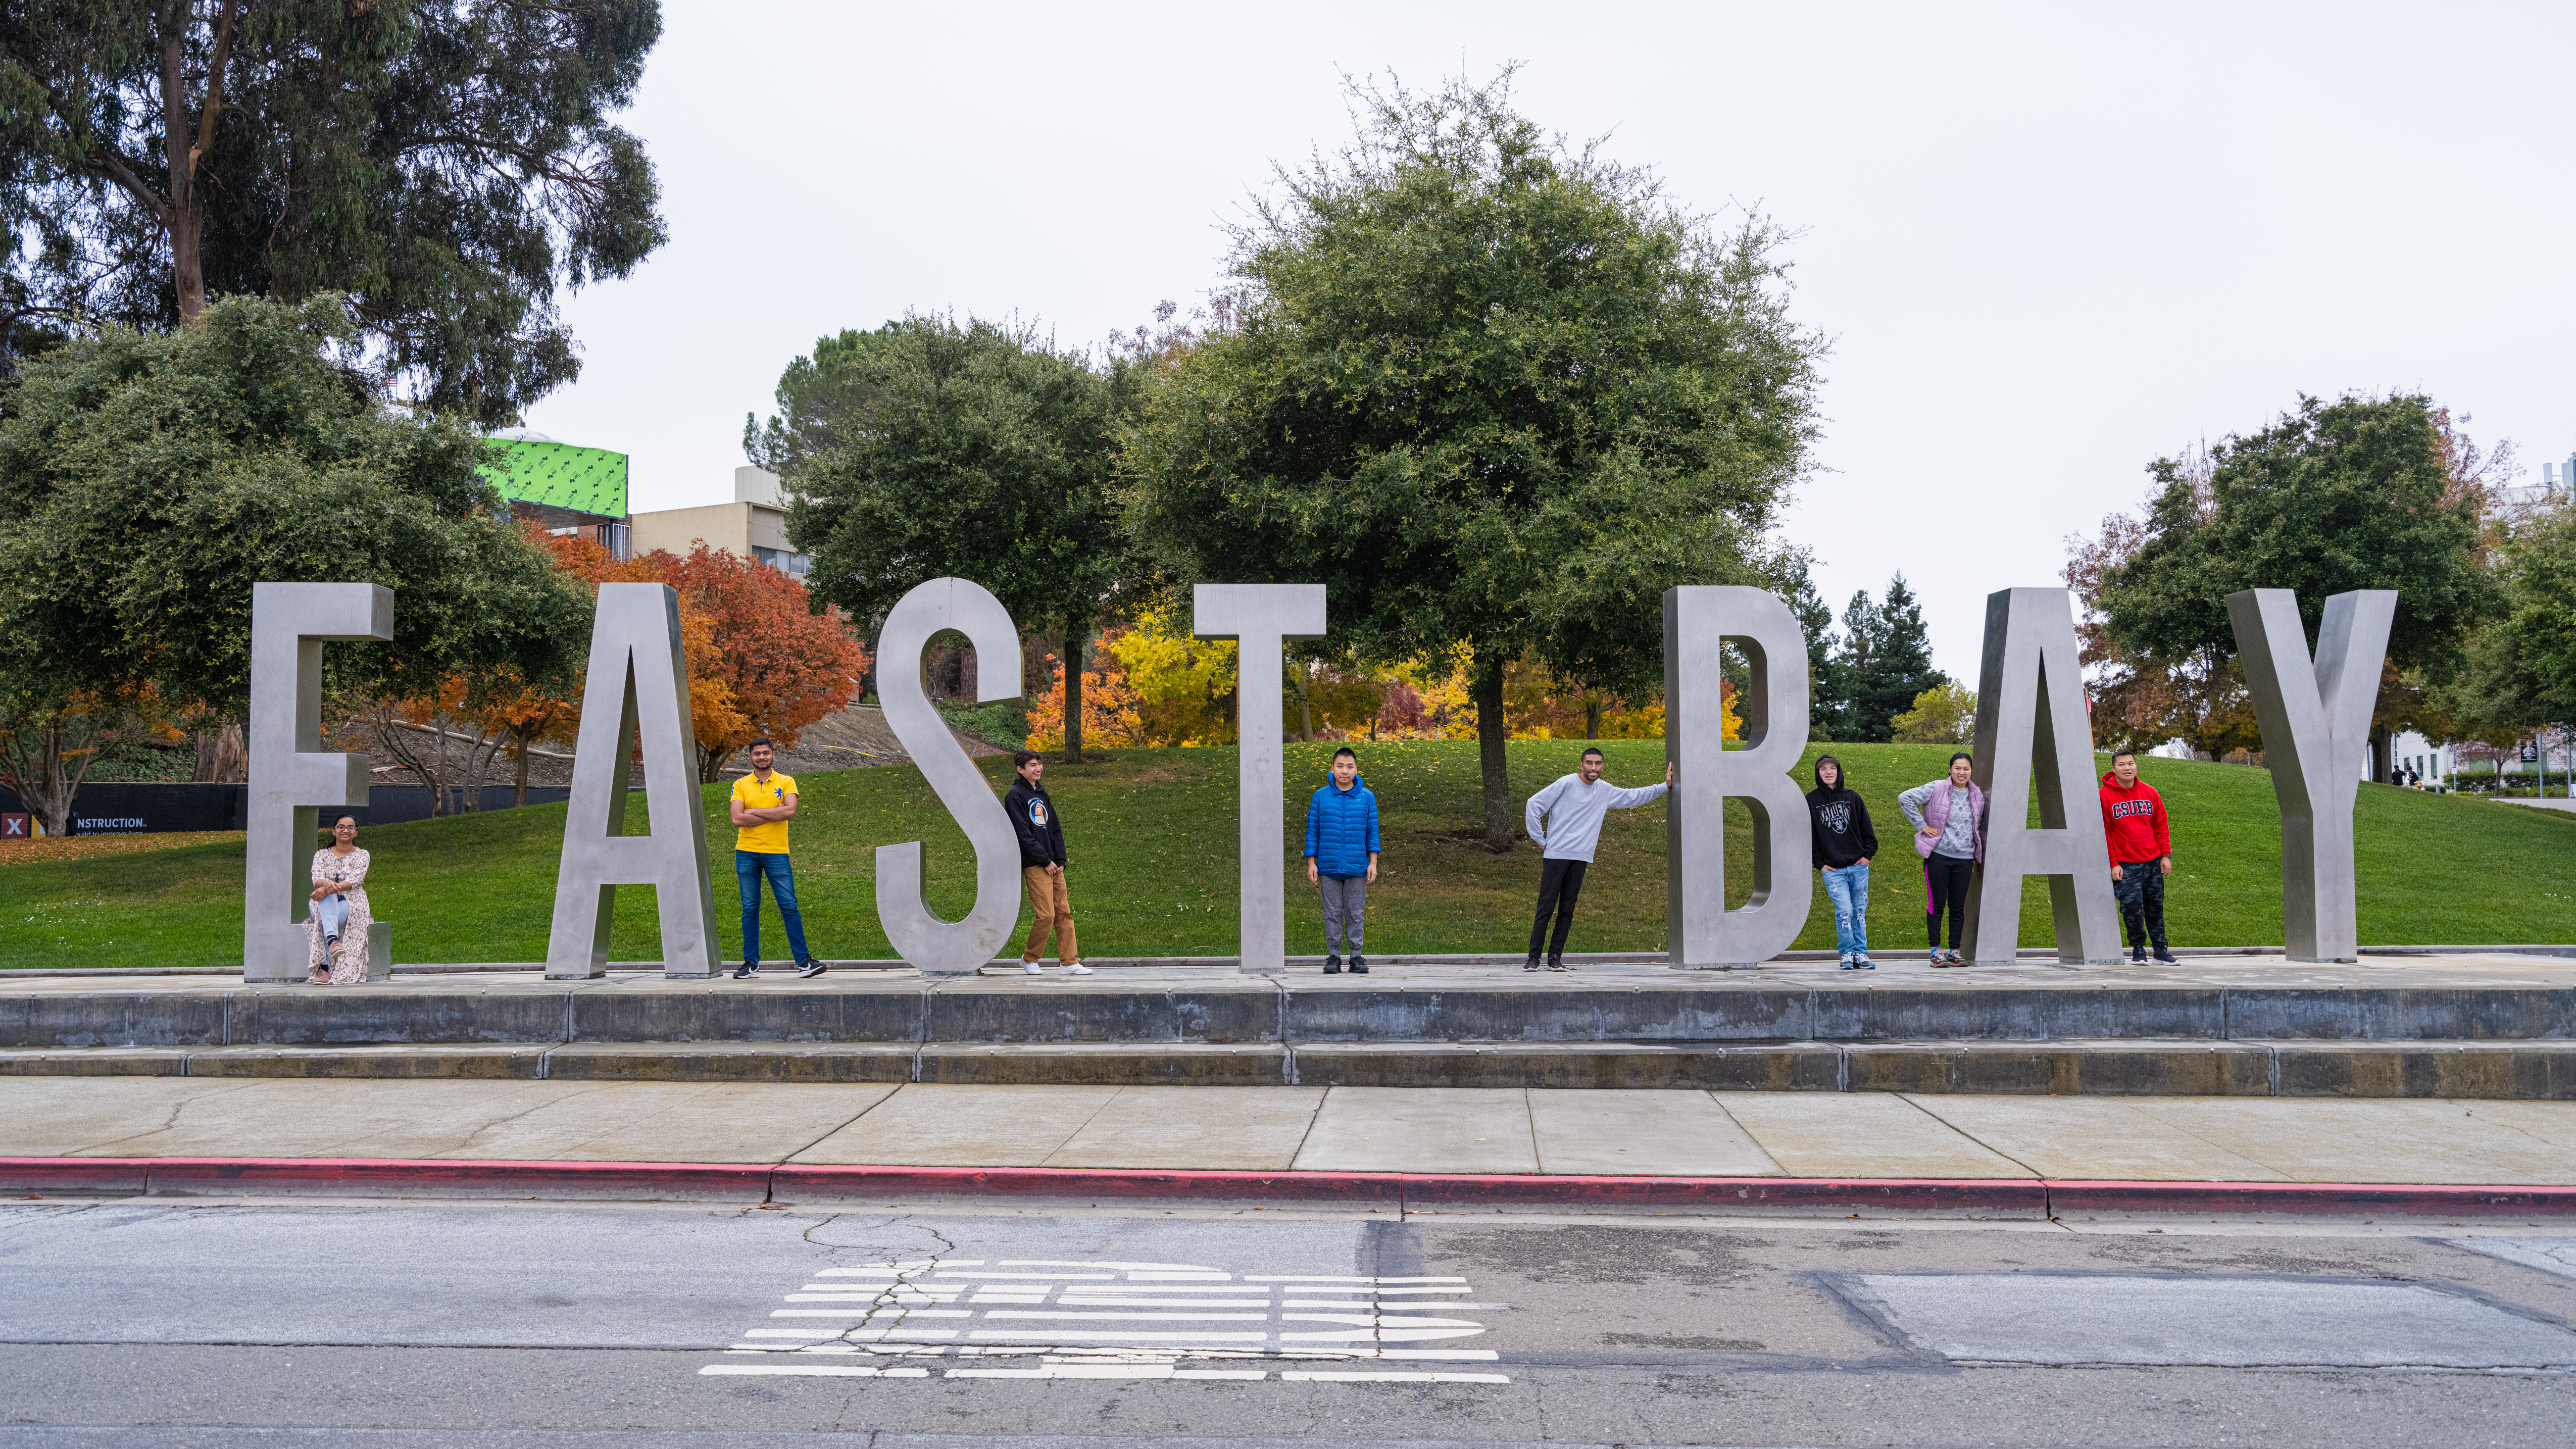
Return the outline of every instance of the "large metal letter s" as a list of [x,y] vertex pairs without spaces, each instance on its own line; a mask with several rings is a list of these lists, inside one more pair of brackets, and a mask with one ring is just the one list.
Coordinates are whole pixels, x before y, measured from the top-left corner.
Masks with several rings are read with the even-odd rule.
[[[1792,774],[1808,742],[1808,656],[1802,628],[1778,596],[1749,586],[1684,586],[1663,594],[1668,757],[1678,769],[1667,818],[1669,964],[1689,969],[1743,968],[1769,959],[1792,945],[1809,917],[1814,883],[1809,867],[1811,830],[1806,802]],[[1727,911],[1724,802],[1729,797],[1746,799],[1753,818],[1752,890],[1744,908]],[[1721,643],[1733,639],[1751,666],[1743,708],[1747,748],[1727,752],[1722,737]]]
[[2243,670],[2260,721],[2265,755],[2281,816],[2286,954],[2291,961],[2354,961],[2358,938],[2352,814],[2396,601],[2395,590],[2359,590],[2327,598],[2312,665],[2294,592],[2259,588],[2226,596]]
[[1016,834],[1001,802],[953,736],[922,688],[921,657],[931,637],[946,629],[964,634],[976,652],[979,703],[1017,697],[1023,692],[1019,635],[1010,616],[990,592],[969,580],[939,577],[910,589],[889,613],[879,638],[879,690],[886,721],[969,840],[976,862],[976,896],[966,918],[950,923],[934,913],[925,899],[921,842],[881,846],[875,855],[878,920],[901,958],[928,975],[970,975],[995,958],[1017,923],[1020,899],[1020,857]]

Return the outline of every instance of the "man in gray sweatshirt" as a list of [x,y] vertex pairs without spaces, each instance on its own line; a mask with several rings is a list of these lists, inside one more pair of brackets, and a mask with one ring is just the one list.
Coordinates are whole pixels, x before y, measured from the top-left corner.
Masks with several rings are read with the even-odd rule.
[[[1581,756],[1579,773],[1563,776],[1529,798],[1525,813],[1526,834],[1544,848],[1538,909],[1530,937],[1525,970],[1540,970],[1542,943],[1546,943],[1546,970],[1565,971],[1562,955],[1584,874],[1596,850],[1601,827],[1608,809],[1636,807],[1663,796],[1676,778],[1674,766],[1668,762],[1666,782],[1639,788],[1620,788],[1600,780],[1605,758],[1597,748],[1587,748]],[[1548,934],[1552,915],[1554,920],[1552,939]]]

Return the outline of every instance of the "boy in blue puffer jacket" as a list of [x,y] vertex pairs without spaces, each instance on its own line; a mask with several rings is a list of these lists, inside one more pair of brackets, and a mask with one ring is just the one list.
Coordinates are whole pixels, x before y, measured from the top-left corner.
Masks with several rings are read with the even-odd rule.
[[1363,942],[1367,887],[1377,876],[1380,844],[1378,807],[1373,793],[1359,781],[1356,753],[1344,746],[1333,757],[1331,782],[1315,791],[1306,814],[1305,853],[1309,879],[1320,887],[1328,952],[1324,974],[1339,974],[1343,968],[1342,948],[1347,939],[1351,972],[1367,973]]

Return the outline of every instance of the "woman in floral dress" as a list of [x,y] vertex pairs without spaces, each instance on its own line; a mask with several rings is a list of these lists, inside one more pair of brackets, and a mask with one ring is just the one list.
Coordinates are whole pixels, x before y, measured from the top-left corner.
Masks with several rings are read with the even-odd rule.
[[[373,919],[364,885],[370,859],[368,852],[356,846],[357,823],[352,816],[342,815],[333,823],[334,844],[317,851],[311,866],[313,908],[305,924],[310,944],[308,980],[314,984],[348,984],[365,982],[368,974],[368,928]],[[347,912],[335,944],[326,944],[322,916],[325,901],[336,896],[345,900]]]

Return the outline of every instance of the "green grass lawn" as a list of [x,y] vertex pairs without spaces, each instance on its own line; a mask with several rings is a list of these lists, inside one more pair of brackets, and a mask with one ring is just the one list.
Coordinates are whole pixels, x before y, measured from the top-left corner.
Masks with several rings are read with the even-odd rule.
[[[1235,753],[1216,749],[1123,749],[1105,763],[1048,766],[1072,855],[1073,896],[1086,955],[1232,954],[1236,946]],[[2362,940],[2372,944],[2576,941],[2576,887],[2560,883],[2558,853],[2576,844],[2576,819],[2559,812],[2363,785],[2356,810]],[[1501,857],[1441,838],[1481,829],[1475,742],[1392,742],[1362,747],[1364,775],[1381,802],[1385,862],[1371,899],[1369,946],[1379,953],[1519,950],[1524,945],[1540,860],[1527,843]],[[0,867],[0,968],[239,964],[242,847],[220,844],[91,860]],[[394,924],[398,960],[537,961],[544,956],[564,807],[541,806],[370,829],[376,916]],[[802,908],[814,950],[833,959],[893,955],[874,917],[874,845],[924,839],[935,906],[961,916],[971,881],[963,839],[913,768],[883,767],[802,776],[805,812],[794,826]],[[2277,945],[2282,939],[2278,824],[2268,774],[2255,768],[2149,759],[2144,772],[2174,812],[2177,861],[2167,908],[2176,944]],[[1612,815],[1586,888],[1570,950],[1659,949],[1665,944],[1664,809],[1661,803]],[[1887,852],[1872,884],[1871,941],[1882,949],[1922,946],[1922,885],[1895,794],[1940,773],[1949,751],[1937,745],[1833,746],[1865,797]],[[1320,953],[1321,924],[1300,860],[1304,800],[1325,778],[1331,745],[1288,745],[1289,951]],[[722,787],[705,790],[719,929],[729,958],[739,957],[738,916]],[[1518,741],[1508,749],[1516,802],[1573,767],[1581,742]],[[658,957],[650,889],[619,890],[612,955],[623,961]],[[1632,785],[1661,777],[1661,741],[1606,742],[1611,780]],[[2021,942],[2049,941],[2044,883],[2026,883]],[[1819,890],[1800,947],[1832,947],[1831,911]],[[784,931],[765,905],[764,954],[784,960]],[[1734,806],[1731,859],[1748,860],[1749,828]],[[998,791],[1010,777],[1006,758],[979,762]]]

